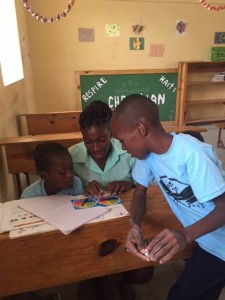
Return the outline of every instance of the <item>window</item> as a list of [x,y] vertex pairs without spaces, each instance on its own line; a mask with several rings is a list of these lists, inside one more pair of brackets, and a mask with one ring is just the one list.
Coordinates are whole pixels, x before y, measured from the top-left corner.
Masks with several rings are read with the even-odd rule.
[[1,68],[2,72],[3,82],[5,86],[15,82],[24,78],[22,61],[18,33],[18,28],[17,23],[16,12],[14,0],[1,0],[0,3],[0,60]]

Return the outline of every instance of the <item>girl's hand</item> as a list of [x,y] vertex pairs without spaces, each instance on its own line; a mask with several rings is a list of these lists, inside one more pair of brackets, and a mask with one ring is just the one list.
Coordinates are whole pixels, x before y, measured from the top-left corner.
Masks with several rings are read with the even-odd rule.
[[109,182],[107,186],[107,191],[108,191],[112,194],[118,194],[126,191],[134,187],[134,183],[130,181],[111,181],[113,182]]
[[86,195],[96,197],[98,197],[99,193],[103,193],[103,190],[99,182],[98,182],[94,180],[95,181],[90,182],[86,188],[84,192],[85,194]]

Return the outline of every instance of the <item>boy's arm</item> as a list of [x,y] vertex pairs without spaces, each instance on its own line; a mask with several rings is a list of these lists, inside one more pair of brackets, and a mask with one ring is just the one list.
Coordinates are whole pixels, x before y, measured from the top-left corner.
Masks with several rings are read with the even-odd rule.
[[149,260],[158,261],[158,259],[160,263],[165,263],[169,261],[176,253],[183,250],[187,244],[193,242],[198,238],[221,227],[221,226],[225,225],[225,193],[224,193],[213,200],[215,204],[215,208],[206,216],[195,223],[187,227],[182,229],[180,232],[172,230],[166,229],[160,232],[148,246],[147,249],[149,253]]
[[141,231],[141,223],[146,210],[146,196],[147,188],[138,184],[137,185],[133,194],[130,211],[131,217],[130,224],[131,222],[131,228],[128,234],[127,240],[126,242],[126,246],[127,250],[136,256],[144,260],[146,260],[146,256],[144,256],[141,252],[143,248],[143,237]]
[[223,194],[213,200],[215,205],[215,207],[209,214],[192,225],[187,227],[182,230],[182,233],[187,243],[191,243],[199,237],[217,229],[218,228],[224,225],[225,225],[225,193],[223,193]]

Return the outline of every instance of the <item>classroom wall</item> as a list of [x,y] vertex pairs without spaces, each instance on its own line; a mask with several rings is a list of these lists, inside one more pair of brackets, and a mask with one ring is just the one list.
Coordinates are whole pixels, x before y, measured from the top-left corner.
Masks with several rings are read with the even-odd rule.
[[[25,77],[24,79],[7,87],[3,86],[1,74],[0,75],[0,137],[20,135],[21,131],[17,116],[24,113],[58,111],[77,110],[81,109],[81,105],[75,95],[75,71],[82,70],[105,70],[176,68],[178,61],[193,60],[202,60],[209,59],[215,31],[224,31],[224,22],[225,10],[218,12],[211,12],[202,7],[197,0],[184,1],[180,0],[156,0],[152,1],[146,0],[121,1],[107,0],[76,0],[75,4],[71,11],[66,18],[54,23],[42,23],[31,16],[24,8],[21,0],[15,0],[17,11],[19,30]],[[15,185],[12,176],[8,174],[4,153],[1,146],[0,159],[0,202],[16,198]],[[51,17],[64,10],[68,6],[69,0],[40,0],[38,1],[29,1],[40,15]],[[140,21],[145,26],[143,34],[138,35],[145,38],[145,49],[140,51],[129,51],[129,38],[134,36],[131,26]],[[78,28],[95,28],[95,42],[78,42]],[[119,24],[121,29],[120,37],[110,38],[105,36],[105,24]],[[164,57],[149,57],[150,44],[161,44],[165,46]],[[187,24],[186,34],[177,36],[175,27],[178,20],[184,20]]]
[[[219,31],[224,31],[224,24],[225,10],[219,12],[209,11],[201,6],[199,1],[189,0],[185,1],[177,0],[173,1],[165,0],[144,1],[138,0],[134,1],[92,0],[76,0],[75,4],[71,11],[66,18],[54,23],[42,23],[37,21],[27,13],[27,20],[36,97],[37,111],[40,112],[81,109],[81,105],[76,98],[75,91],[75,77],[74,72],[78,70],[96,70],[172,68],[177,67],[178,61],[195,60],[206,60],[210,58],[211,48],[214,44],[214,32]],[[39,0],[35,5],[36,10],[44,16],[52,16],[67,7],[68,0]],[[130,27],[139,20],[145,27],[143,34],[138,35],[145,38],[145,49],[138,51],[129,51],[129,38],[134,35]],[[95,28],[95,42],[78,42],[78,28]],[[120,37],[109,38],[105,36],[105,24],[120,24],[121,32]],[[150,44],[165,44],[165,49],[163,57],[149,57]],[[185,35],[176,35],[176,20],[182,20],[186,22],[187,26]]]
[[[24,72],[25,78],[19,81],[8,86],[3,86],[2,74],[0,71],[0,138],[12,136],[16,136],[20,134],[20,128],[17,116],[25,112],[29,112],[36,111],[34,99],[33,83],[32,78],[31,65],[29,57],[28,42],[26,26],[26,22],[25,12],[21,5],[17,5],[17,14],[19,30],[19,34],[23,59]],[[8,174],[3,147],[1,147],[0,152],[0,202],[7,201],[5,200],[15,199],[16,195],[15,185],[14,181],[13,176]]]

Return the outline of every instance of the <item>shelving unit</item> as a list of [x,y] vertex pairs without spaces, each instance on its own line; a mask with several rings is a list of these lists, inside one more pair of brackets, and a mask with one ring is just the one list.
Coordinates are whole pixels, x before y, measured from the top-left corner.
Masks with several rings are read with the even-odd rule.
[[179,117],[179,125],[183,125],[204,123],[208,123],[208,124],[219,121],[225,121],[225,81],[212,81],[212,76],[216,73],[225,72],[225,62],[213,62],[179,62],[178,67],[178,99],[180,108]]

